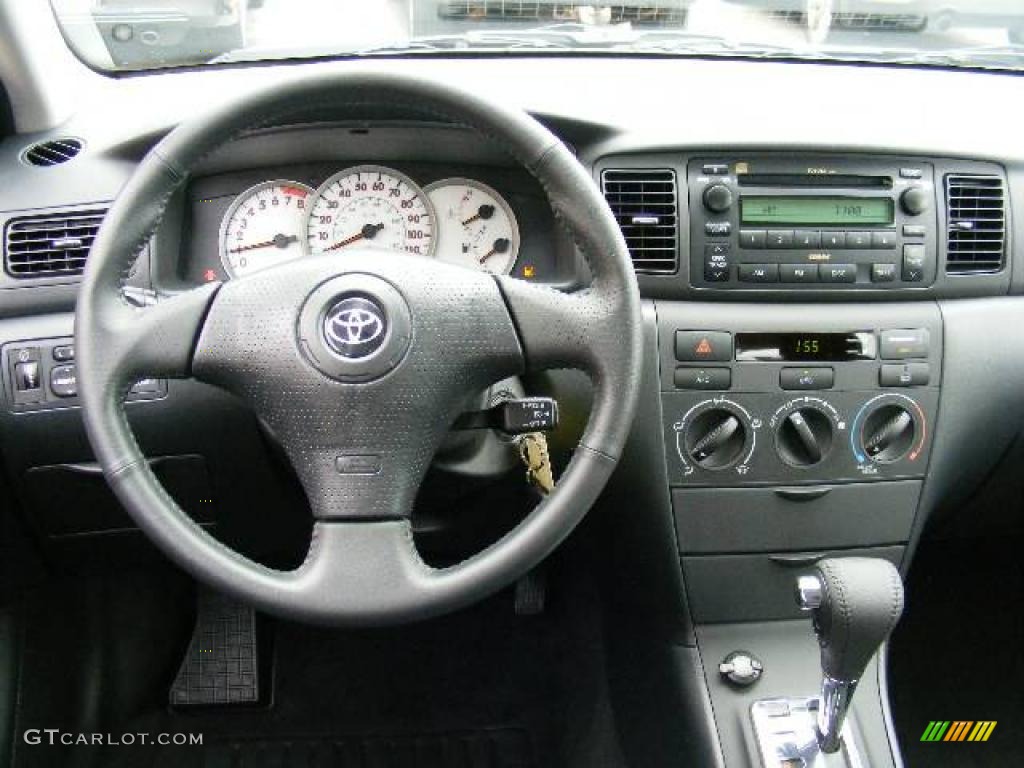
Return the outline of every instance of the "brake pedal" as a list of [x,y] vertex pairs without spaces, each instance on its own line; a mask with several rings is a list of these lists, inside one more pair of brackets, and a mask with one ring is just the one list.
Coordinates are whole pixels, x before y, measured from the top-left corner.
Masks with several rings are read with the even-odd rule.
[[190,644],[169,693],[169,704],[174,707],[204,706],[228,704],[255,704],[259,698],[259,671],[255,613],[253,608],[216,593],[200,588],[197,599],[197,617]]

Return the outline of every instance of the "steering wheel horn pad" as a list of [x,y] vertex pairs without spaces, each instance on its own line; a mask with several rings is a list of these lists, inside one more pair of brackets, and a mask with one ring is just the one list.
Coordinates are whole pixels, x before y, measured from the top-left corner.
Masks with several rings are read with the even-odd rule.
[[[185,570],[214,587],[276,615],[317,623],[378,624],[407,621],[457,609],[507,585],[541,561],[572,531],[603,489],[626,440],[639,390],[641,331],[639,292],[622,236],[594,181],[561,142],[529,115],[435,81],[366,71],[313,77],[256,92],[179,126],[149,152],[111,208],[92,249],[76,308],[76,338],[83,417],[95,453],[114,492],[147,536]],[[342,119],[356,114],[368,102],[418,105],[497,141],[540,181],[555,212],[588,259],[592,280],[573,293],[451,266],[431,259],[365,250],[303,258],[224,284],[207,284],[138,309],[121,300],[121,278],[161,220],[167,201],[206,155],[246,130],[301,114],[309,103],[331,104]],[[554,490],[508,535],[462,563],[442,569],[429,568],[416,553],[409,520],[417,490],[449,426],[473,396],[497,380],[520,373],[566,367],[584,369],[594,384],[593,408],[581,442]],[[230,391],[248,404],[279,441],[304,487],[315,522],[306,561],[293,571],[273,570],[230,550],[189,518],[159,485],[132,435],[123,410],[123,395],[137,379],[149,376],[198,379]]]

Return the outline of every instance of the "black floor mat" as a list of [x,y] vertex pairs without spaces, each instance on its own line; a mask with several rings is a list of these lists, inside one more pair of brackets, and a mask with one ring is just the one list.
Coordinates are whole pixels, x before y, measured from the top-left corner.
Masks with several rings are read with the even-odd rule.
[[[890,674],[893,711],[906,768],[1009,768],[1024,765],[1024,744],[1017,733],[1024,718],[1024,621],[1020,600],[1024,590],[1024,568],[1021,557],[1023,541],[1016,536],[997,539],[967,539],[925,542],[916,555],[907,585],[907,610],[890,645]],[[998,721],[986,743],[921,742],[922,736],[930,721]]]
[[534,766],[529,739],[524,730],[497,729],[414,736],[382,736],[321,740],[302,739],[290,741],[237,741],[204,745],[202,749],[182,749],[171,747],[158,751],[154,764],[154,768],[336,768],[530,768]]

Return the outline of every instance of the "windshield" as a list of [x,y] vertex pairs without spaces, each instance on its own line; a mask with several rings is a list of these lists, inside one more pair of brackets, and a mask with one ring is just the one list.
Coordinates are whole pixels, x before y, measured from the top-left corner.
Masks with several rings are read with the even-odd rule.
[[632,0],[620,3],[507,0],[51,0],[69,46],[92,67],[112,72],[260,60],[325,57],[524,54],[597,53],[604,55],[723,56],[791,59],[863,61],[1018,70],[1024,67],[1024,0]]

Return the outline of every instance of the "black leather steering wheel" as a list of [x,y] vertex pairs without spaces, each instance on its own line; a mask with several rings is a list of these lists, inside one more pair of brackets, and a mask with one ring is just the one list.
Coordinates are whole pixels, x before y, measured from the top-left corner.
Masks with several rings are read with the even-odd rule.
[[[640,298],[625,244],[611,212],[589,174],[558,139],[529,115],[438,82],[375,72],[325,75],[263,90],[178,126],[147,154],[109,211],[91,253],[77,304],[76,335],[81,402],[88,435],[108,482],[144,533],[185,570],[212,586],[273,614],[310,622],[377,624],[417,619],[468,605],[520,577],[550,553],[580,521],[605,485],[623,448],[637,401],[641,354]],[[342,118],[369,104],[407,105],[469,127],[501,145],[542,183],[556,216],[566,225],[588,260],[593,279],[585,288],[569,293],[415,257],[359,251],[302,258],[225,284],[207,284],[138,309],[122,299],[123,280],[134,258],[159,226],[167,201],[204,157],[249,129],[286,122],[313,105],[328,107]],[[583,438],[554,490],[511,533],[468,560],[440,570],[426,566],[414,548],[409,520],[414,497],[433,455],[467,398],[504,377],[545,368],[583,369],[594,382],[593,406]],[[123,396],[137,379],[148,377],[193,377],[229,390],[248,404],[280,442],[301,480],[315,519],[308,555],[295,571],[278,571],[254,562],[222,545],[184,514],[154,477],[131,432],[123,408]],[[326,327],[340,317],[373,325],[364,335],[373,350],[348,348]]]

